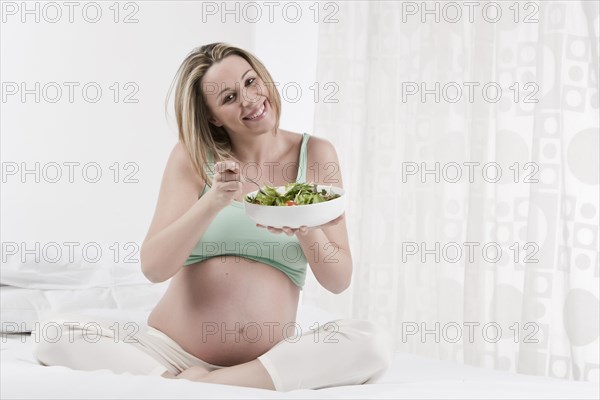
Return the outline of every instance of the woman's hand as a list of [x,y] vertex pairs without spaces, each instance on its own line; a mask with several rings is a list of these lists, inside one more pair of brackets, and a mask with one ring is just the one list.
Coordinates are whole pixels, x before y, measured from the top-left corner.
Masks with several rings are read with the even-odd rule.
[[295,235],[299,237],[305,236],[312,230],[321,229],[325,227],[330,226],[336,225],[340,222],[345,218],[345,212],[335,219],[324,224],[313,227],[308,227],[304,225],[298,228],[292,228],[285,226],[282,228],[277,228],[270,226],[265,226],[257,223],[256,225],[257,227],[268,228],[269,232],[276,233],[285,233],[289,236]]
[[176,379],[177,377],[178,376],[173,374],[167,370],[161,376],[165,378],[172,379]]
[[201,366],[194,366],[185,370],[178,374],[176,378],[181,379],[185,379],[193,381],[201,381],[209,372],[205,367]]
[[185,379],[193,381],[201,381],[209,372],[205,367],[201,366],[193,366],[183,371],[176,375],[173,374],[166,370],[161,376],[165,378],[172,379]]
[[241,196],[243,191],[243,186],[241,180],[241,175],[239,166],[237,162],[230,160],[217,162],[214,166],[215,173],[212,185],[206,194],[212,199],[215,206],[219,210],[229,205],[237,196]]

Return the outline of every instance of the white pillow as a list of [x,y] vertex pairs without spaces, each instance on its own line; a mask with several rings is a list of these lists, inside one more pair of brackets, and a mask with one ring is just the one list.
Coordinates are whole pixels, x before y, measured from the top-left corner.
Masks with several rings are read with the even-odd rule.
[[[70,312],[84,314],[88,316],[121,323],[131,322],[146,324],[147,318],[163,295],[169,285],[169,281],[156,284],[118,286],[107,288],[93,288],[82,290],[70,290],[66,289],[50,290],[26,289],[8,286],[0,286],[0,332],[30,332],[34,330],[36,322],[44,320],[46,315],[54,313]],[[315,306],[307,305],[299,305],[296,321],[303,331],[339,318],[339,316],[326,311]]]
[[26,289],[7,286],[0,286],[0,323],[2,332],[30,332],[35,328],[35,323],[44,319],[46,314],[53,313],[72,312],[122,323],[128,322],[145,323],[148,315],[156,305],[168,287],[169,280],[158,284],[147,284],[73,290],[69,289],[49,290]]
[[81,257],[70,261],[67,254],[56,262],[36,262],[32,259],[22,262],[20,255],[9,255],[1,266],[0,283],[16,287],[34,289],[83,289],[97,287],[112,287],[118,285],[127,285],[146,284],[150,283],[143,274],[139,263],[95,263],[86,261]]

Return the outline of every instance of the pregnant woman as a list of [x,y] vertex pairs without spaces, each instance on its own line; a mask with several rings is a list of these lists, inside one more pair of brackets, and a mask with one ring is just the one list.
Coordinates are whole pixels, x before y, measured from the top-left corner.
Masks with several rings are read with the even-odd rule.
[[[308,265],[323,288],[337,294],[345,290],[351,282],[352,264],[344,215],[321,226],[277,229],[256,224],[245,215],[242,201],[246,193],[258,188],[244,177],[249,176],[260,185],[282,186],[289,182],[312,182],[343,187],[335,148],[326,140],[279,129],[281,101],[270,74],[256,57],[244,50],[219,42],[196,48],[186,57],[176,76],[175,107],[179,136],[165,168],[155,213],[141,249],[142,271],[149,280],[156,283],[171,280],[165,294],[132,340],[122,340],[128,334],[101,320],[100,341],[87,340],[82,321],[55,343],[41,341],[34,353],[43,365],[59,365],[88,370],[107,368],[117,372],[160,375],[165,378],[190,380],[284,391],[370,383],[380,378],[388,368],[392,355],[390,335],[378,325],[366,320],[340,319],[302,331],[296,321],[299,294],[304,284]],[[53,322],[72,320],[78,316],[54,316]]]

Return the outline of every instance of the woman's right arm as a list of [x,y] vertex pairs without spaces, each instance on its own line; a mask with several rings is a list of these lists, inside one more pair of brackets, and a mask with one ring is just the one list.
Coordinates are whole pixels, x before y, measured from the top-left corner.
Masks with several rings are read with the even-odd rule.
[[154,216],[140,251],[141,268],[144,275],[153,283],[163,282],[171,278],[180,270],[195,246],[222,207],[218,205],[220,200],[211,189],[198,200],[199,193],[204,189],[204,180],[194,173],[191,161],[188,156],[182,143],[178,141],[170,155],[163,176]]

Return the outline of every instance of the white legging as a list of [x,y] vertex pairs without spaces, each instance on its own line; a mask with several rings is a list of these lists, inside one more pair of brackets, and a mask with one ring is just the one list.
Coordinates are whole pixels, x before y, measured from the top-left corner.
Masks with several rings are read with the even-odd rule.
[[[172,339],[161,331],[146,325],[133,334],[133,326],[116,324],[79,314],[63,313],[48,316],[36,326],[34,356],[44,366],[58,365],[80,370],[109,369],[116,373],[127,372],[138,375],[159,375],[167,371],[176,374],[196,365],[202,365],[210,371],[226,367],[210,364],[186,352]],[[317,330],[305,330],[293,338],[287,337],[258,358],[269,374],[277,391],[287,391],[301,389],[316,389],[336,386],[375,383],[389,368],[393,354],[391,336],[379,325],[367,320],[349,319],[338,319],[319,326]]]

